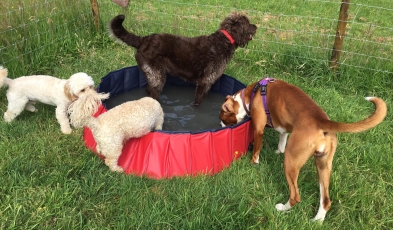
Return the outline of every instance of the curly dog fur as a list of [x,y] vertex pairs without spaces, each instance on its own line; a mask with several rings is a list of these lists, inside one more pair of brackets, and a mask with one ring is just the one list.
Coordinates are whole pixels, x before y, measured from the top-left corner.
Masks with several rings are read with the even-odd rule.
[[8,104],[7,110],[4,114],[4,119],[6,122],[10,122],[14,119],[25,109],[31,112],[35,112],[38,110],[33,106],[37,101],[46,104],[56,106],[56,117],[61,129],[64,134],[70,134],[72,130],[70,126],[67,114],[67,109],[69,105],[83,95],[95,93],[93,79],[85,73],[77,73],[73,75],[67,80],[45,75],[40,75],[24,76],[14,79],[7,78],[8,70],[0,65],[0,88],[4,86],[8,86],[7,96]]
[[118,159],[122,151],[124,142],[130,138],[135,138],[143,136],[154,130],[161,130],[164,120],[164,113],[161,106],[158,101],[150,97],[145,97],[138,100],[126,102],[111,109],[96,118],[93,116],[97,111],[102,99],[108,98],[110,94],[101,94],[97,95],[88,95],[79,99],[70,105],[68,110],[70,117],[71,124],[76,128],[80,128],[86,126],[90,128],[97,144],[96,149],[98,153],[105,157],[105,164],[109,167],[111,171],[123,172],[123,168],[118,165]]
[[213,84],[223,73],[227,65],[237,48],[246,46],[255,34],[257,29],[256,25],[250,23],[249,19],[245,16],[239,13],[232,13],[222,21],[218,30],[209,36],[185,37],[168,34],[152,34],[144,37],[138,36],[127,31],[122,24],[125,18],[125,15],[119,15],[112,19],[109,26],[110,33],[121,42],[136,48],[136,52],[135,57],[139,67],[146,77],[148,84],[146,89],[148,94],[155,99],[158,99],[166,80],[166,74],[170,74],[196,84],[194,105],[199,105],[204,97],[208,92]]

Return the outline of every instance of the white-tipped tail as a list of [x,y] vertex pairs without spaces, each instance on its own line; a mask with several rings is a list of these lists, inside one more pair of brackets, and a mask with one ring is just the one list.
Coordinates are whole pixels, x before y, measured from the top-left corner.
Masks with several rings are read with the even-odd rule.
[[383,121],[387,114],[387,107],[385,102],[381,99],[377,97],[365,97],[365,99],[371,102],[375,105],[375,109],[373,114],[372,114],[368,117],[360,121],[352,123],[346,123],[336,122],[329,120],[325,121],[323,125],[321,128],[326,131],[343,132],[362,132],[374,127]]

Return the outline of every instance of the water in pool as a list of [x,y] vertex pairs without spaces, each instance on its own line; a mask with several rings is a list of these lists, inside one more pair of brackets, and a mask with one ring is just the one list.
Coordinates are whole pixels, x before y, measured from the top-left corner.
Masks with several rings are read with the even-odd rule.
[[[163,130],[172,131],[197,132],[211,129],[212,130],[220,128],[219,112],[226,95],[223,95],[217,92],[210,91],[208,95],[204,97],[200,105],[195,107],[192,103],[194,101],[195,87],[187,86],[165,86],[159,98],[159,101],[164,111],[165,115],[163,127]],[[139,99],[147,95],[145,88],[137,88],[109,98],[105,103],[108,110],[125,102]]]

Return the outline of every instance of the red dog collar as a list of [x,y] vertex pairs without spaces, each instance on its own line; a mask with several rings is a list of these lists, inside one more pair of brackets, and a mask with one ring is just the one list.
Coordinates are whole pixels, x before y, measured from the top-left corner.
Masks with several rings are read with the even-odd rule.
[[235,43],[235,41],[232,37],[226,30],[222,29],[221,31],[229,40],[232,45],[236,44]]

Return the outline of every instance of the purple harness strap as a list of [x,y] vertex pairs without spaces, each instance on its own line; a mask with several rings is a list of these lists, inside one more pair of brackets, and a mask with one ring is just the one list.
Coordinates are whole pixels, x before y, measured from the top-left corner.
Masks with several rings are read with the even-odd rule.
[[274,127],[273,124],[271,117],[270,112],[268,108],[267,101],[266,102],[267,85],[269,82],[273,82],[276,80],[273,78],[265,78],[258,83],[261,84],[261,88],[260,92],[262,96],[263,106],[264,104],[265,113],[266,113],[270,123],[269,127]]
[[[271,117],[270,112],[268,108],[266,97],[267,89],[267,84],[270,82],[275,82],[275,79],[273,78],[266,77],[258,82],[254,88],[251,95],[249,108],[251,109],[251,103],[258,89],[261,88],[260,92],[262,97],[262,102],[264,106],[265,112],[267,115],[270,124],[267,124],[267,126],[272,128],[274,127],[273,124]],[[244,108],[248,116],[250,116],[250,112],[246,107],[244,100],[244,88],[241,93],[243,93],[241,95]]]

